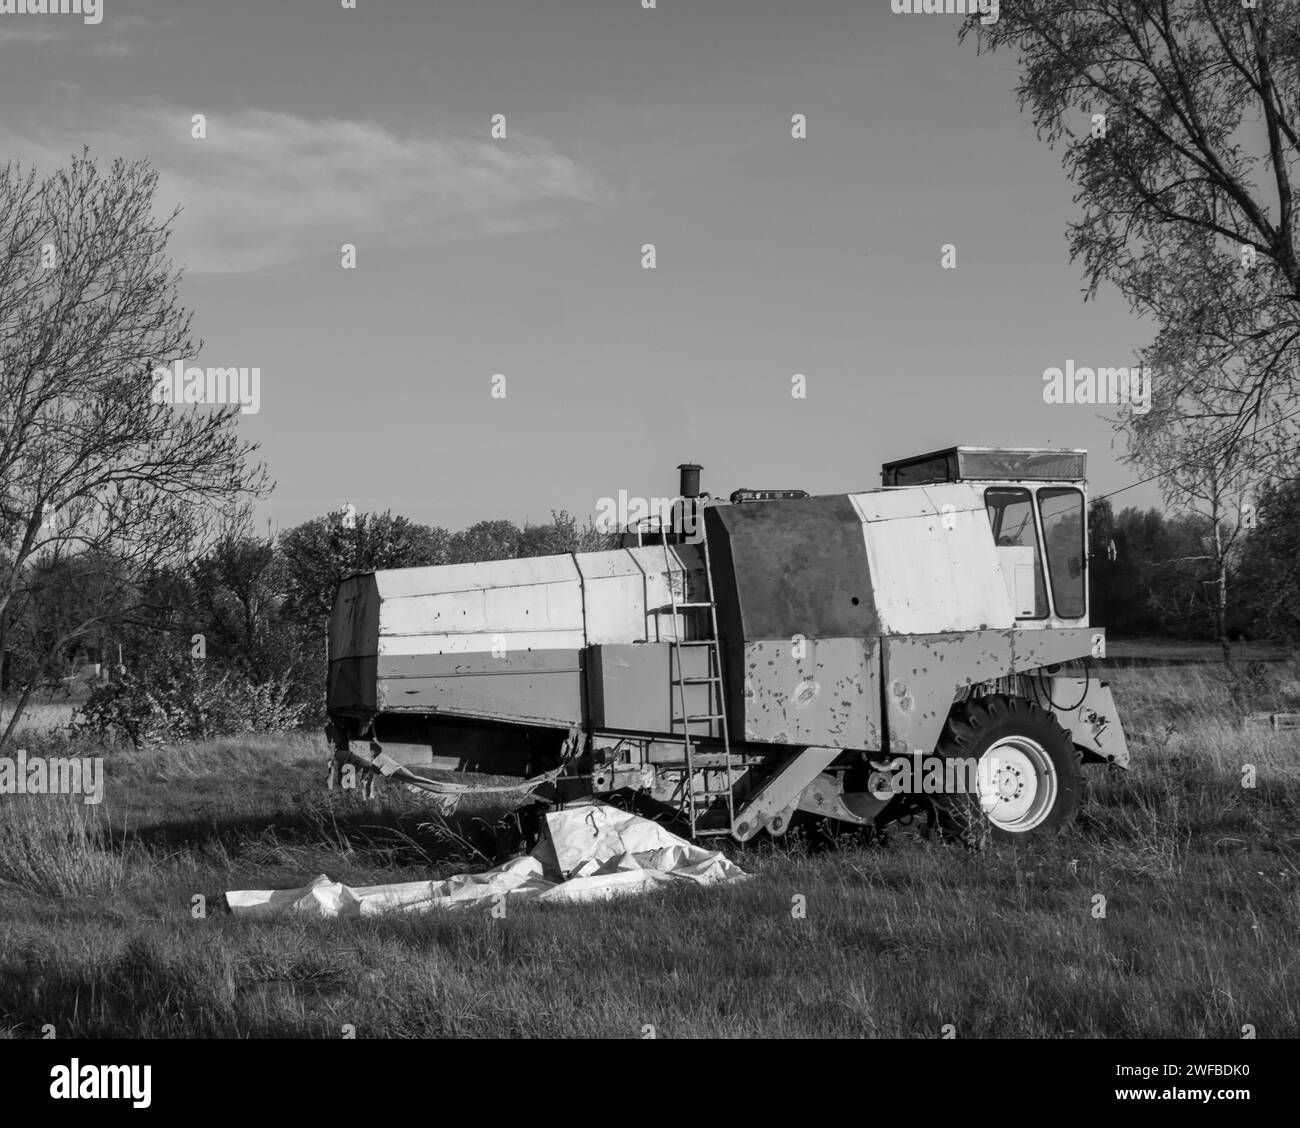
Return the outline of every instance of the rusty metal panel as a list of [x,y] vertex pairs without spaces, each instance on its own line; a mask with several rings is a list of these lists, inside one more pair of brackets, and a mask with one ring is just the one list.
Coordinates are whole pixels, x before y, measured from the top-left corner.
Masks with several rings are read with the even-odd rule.
[[327,709],[332,713],[366,716],[374,712],[376,707],[375,669],[377,658],[379,600],[373,576],[367,574],[347,578],[340,583],[329,623],[328,636]]
[[968,485],[952,484],[851,495],[862,522],[881,634],[909,635],[1011,628],[1015,622],[1014,608],[1007,593],[981,492]]
[[929,753],[935,749],[958,688],[1090,655],[1104,632],[1088,628],[1050,628],[1038,630],[975,631],[883,640],[885,691],[885,714],[890,750],[894,754]]
[[1101,759],[1127,768],[1131,759],[1121,720],[1108,684],[1095,678],[1058,677],[1053,677],[1050,698],[1052,710],[1064,728],[1071,733],[1074,743]]
[[879,633],[872,597],[873,574],[869,571],[861,521],[848,495],[830,496],[708,507],[704,510],[723,629],[733,638],[749,640],[788,638],[796,634],[821,638],[868,637]]
[[1105,630],[1093,627],[1050,627],[1041,629],[1009,631],[1013,671],[1020,672],[1090,656],[1097,658],[1105,657]]
[[748,840],[765,827],[776,836],[784,834],[802,793],[841,753],[838,747],[809,747],[799,749],[788,755],[735,815],[732,830],[733,835],[742,842]]
[[[667,734],[681,733],[682,702],[670,676],[677,673],[672,645],[667,643],[635,645],[605,644],[591,647],[587,653],[587,679],[589,710],[592,727],[597,730]],[[712,713],[710,689],[706,684],[684,685],[686,711],[692,715]],[[708,657],[705,648],[683,648],[681,655],[686,677],[702,677],[708,673]],[[713,722],[695,722],[690,730],[696,738],[720,736],[720,727]]]
[[350,656],[331,660],[328,667],[327,684],[327,708],[329,712],[357,716],[368,716],[376,711],[377,703],[376,655]]
[[881,748],[879,640],[856,638],[811,638],[799,641],[789,639],[746,642],[744,649],[744,741],[873,750]]
[[584,637],[581,629],[525,632],[502,630],[457,634],[453,633],[397,636],[384,636],[379,639],[379,655],[384,656],[417,656],[427,654],[483,654],[548,650],[573,650],[582,648]]
[[347,578],[339,584],[329,623],[329,653],[331,660],[356,656],[373,655],[377,653],[379,598],[373,574],[364,574]]
[[582,723],[582,677],[580,653],[577,649],[526,652],[513,650],[498,658],[489,653],[394,656],[381,656],[378,671],[378,705],[381,711],[433,713],[563,727]]

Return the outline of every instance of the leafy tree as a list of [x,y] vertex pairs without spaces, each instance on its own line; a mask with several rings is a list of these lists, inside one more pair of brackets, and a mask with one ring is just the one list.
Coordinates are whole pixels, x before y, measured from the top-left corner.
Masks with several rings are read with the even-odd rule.
[[1108,281],[1160,329],[1141,359],[1154,371],[1150,413],[1131,413],[1117,423],[1135,439],[1139,458],[1145,434],[1165,434],[1200,448],[1197,463],[1216,462],[1225,473],[1248,452],[1266,473],[1295,458],[1295,425],[1286,426],[1300,381],[1300,248],[1297,242],[1297,171],[1300,159],[1300,5],[1269,0],[1106,0],[1038,0],[1003,7],[997,22],[966,21],[961,35],[975,35],[981,50],[1007,50],[1020,57],[1019,101],[1031,113],[1041,138],[1063,149],[1063,165],[1074,182],[1083,216],[1069,228],[1071,256],[1084,263],[1090,296]]
[[280,605],[284,598],[284,567],[272,539],[229,534],[218,541],[206,555],[191,563],[189,579],[194,609],[191,631],[203,635],[208,657],[219,657],[223,664],[239,670],[254,682],[264,681],[280,670],[284,658],[270,643]]
[[[1115,516],[1107,499],[1094,500],[1090,508],[1092,622],[1120,637],[1171,637],[1193,639],[1221,638],[1240,627],[1239,600],[1229,600],[1221,623],[1217,596],[1221,589],[1214,551],[1212,523],[1202,515],[1190,513],[1167,517],[1156,509],[1140,510],[1128,507]],[[1239,588],[1230,561],[1229,593]],[[1114,544],[1113,560],[1108,546]]]
[[103,625],[125,617],[134,602],[135,591],[120,562],[107,553],[84,552],[64,557],[52,554],[38,558],[27,569],[22,586],[6,611],[5,635],[9,646],[8,672],[14,683],[25,686],[52,685],[75,674],[77,656],[88,645],[103,649]]
[[1295,518],[1300,509],[1300,479],[1270,484],[1261,492],[1257,505],[1255,528],[1247,536],[1243,546],[1241,565],[1241,589],[1247,593],[1247,607],[1260,634],[1293,650],[1300,650],[1300,522]]
[[382,514],[357,514],[351,519],[341,510],[320,518],[315,518],[282,534],[278,547],[286,569],[287,615],[298,622],[315,624],[323,628],[332,607],[338,583],[349,575],[368,570],[436,565],[450,562],[449,536],[443,528],[422,526],[389,511]]
[[450,538],[449,553],[449,563],[468,563],[520,557],[524,534],[514,523],[508,520],[492,520],[480,522],[456,533]]
[[518,547],[519,555],[527,557],[590,552],[605,550],[617,546],[618,536],[599,531],[590,519],[585,527],[579,527],[576,519],[564,510],[552,511],[552,523],[526,527],[520,535]]

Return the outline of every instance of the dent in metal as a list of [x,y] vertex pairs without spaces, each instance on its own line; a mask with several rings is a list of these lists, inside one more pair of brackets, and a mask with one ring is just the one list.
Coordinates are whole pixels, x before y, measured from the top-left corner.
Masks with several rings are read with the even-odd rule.
[[848,638],[749,641],[744,648],[743,740],[761,743],[810,745],[874,750],[880,746],[879,640]]
[[1095,628],[1045,628],[1026,632],[1015,629],[936,634],[883,639],[884,673],[889,690],[885,695],[885,719],[891,753],[899,755],[934,751],[958,690],[1015,673],[1024,672],[1092,655]]

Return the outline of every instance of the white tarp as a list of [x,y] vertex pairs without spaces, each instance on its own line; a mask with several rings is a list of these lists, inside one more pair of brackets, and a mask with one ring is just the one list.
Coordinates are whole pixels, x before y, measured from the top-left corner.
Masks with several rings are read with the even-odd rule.
[[666,883],[684,881],[705,885],[736,881],[748,876],[720,852],[706,850],[668,832],[658,824],[601,803],[546,814],[546,831],[535,850],[482,873],[457,875],[446,880],[349,887],[321,875],[307,886],[290,890],[251,890],[226,892],[232,913],[253,916],[306,915],[324,917],[349,917],[492,905],[501,895],[522,896],[544,902],[582,902],[642,892]]

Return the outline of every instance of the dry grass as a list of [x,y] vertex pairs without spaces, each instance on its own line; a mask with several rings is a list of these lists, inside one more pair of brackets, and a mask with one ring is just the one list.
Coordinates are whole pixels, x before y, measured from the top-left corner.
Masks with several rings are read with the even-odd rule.
[[132,870],[132,850],[110,848],[108,827],[95,811],[83,803],[81,796],[52,796],[5,796],[3,803],[3,819],[0,823],[0,888],[63,896],[107,894],[118,890]]
[[[15,734],[18,738],[31,737],[47,737],[67,728],[79,704],[75,701],[64,701],[55,699],[47,702],[33,702],[28,705],[19,721]],[[6,703],[0,710],[0,715],[7,726],[11,708],[10,703]]]
[[[1123,671],[1112,678],[1134,749],[1134,769],[1096,775],[1085,814],[1066,836],[1043,847],[966,852],[900,832],[880,846],[806,836],[736,852],[757,880],[718,890],[677,889],[603,906],[509,905],[505,920],[470,914],[331,922],[238,920],[219,911],[222,889],[295,887],[321,872],[351,883],[423,879],[497,861],[519,848],[518,825],[483,811],[441,827],[401,792],[374,806],[321,792],[325,747],[316,739],[219,742],[158,752],[117,752],[109,764],[108,799],[82,833],[67,811],[35,816],[0,851],[0,1031],[30,1037],[50,1022],[61,1036],[338,1036],[347,1023],[361,1036],[640,1037],[649,1025],[660,1036],[935,1036],[950,1022],[961,1036],[1083,1037],[1234,1036],[1249,1022],[1264,1037],[1300,1034],[1300,980],[1294,943],[1300,927],[1300,738],[1242,731],[1226,717],[1227,691],[1214,667],[1170,671]],[[207,897],[207,918],[192,917],[194,895]],[[1260,693],[1285,696],[1283,672]],[[1254,765],[1257,787],[1242,788],[1244,766]],[[791,914],[796,894],[806,899],[806,918]]]

